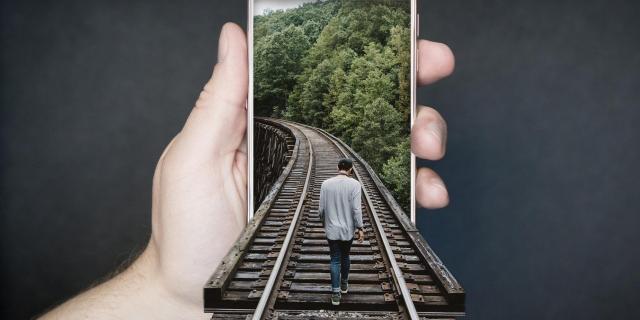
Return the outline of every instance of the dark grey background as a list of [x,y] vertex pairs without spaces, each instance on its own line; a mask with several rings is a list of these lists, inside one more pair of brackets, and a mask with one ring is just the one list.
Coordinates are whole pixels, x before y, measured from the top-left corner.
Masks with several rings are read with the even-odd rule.
[[[432,0],[422,2],[422,36],[449,43],[457,55],[456,75],[420,92],[420,102],[438,107],[449,123],[449,146],[446,160],[433,164],[449,185],[452,202],[447,209],[420,213],[419,225],[428,241],[467,290],[469,319],[572,319],[639,318],[638,232],[640,207],[637,165],[640,161],[640,32],[640,4],[636,1],[527,1]],[[117,267],[133,251],[144,245],[149,233],[150,191],[153,168],[164,146],[180,128],[211,69],[216,56],[217,34],[224,20],[245,23],[244,1],[210,1],[199,1],[6,1],[2,1],[1,228],[1,287],[3,319],[27,318],[77,293]]]

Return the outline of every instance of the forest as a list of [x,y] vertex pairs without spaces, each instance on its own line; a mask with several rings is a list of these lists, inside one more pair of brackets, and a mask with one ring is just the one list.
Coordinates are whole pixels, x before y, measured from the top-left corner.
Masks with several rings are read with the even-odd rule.
[[306,3],[295,9],[268,11],[254,17],[254,115],[288,119],[325,129],[346,142],[372,166],[403,208],[408,212],[410,200],[410,26],[410,2],[405,0],[328,0]]

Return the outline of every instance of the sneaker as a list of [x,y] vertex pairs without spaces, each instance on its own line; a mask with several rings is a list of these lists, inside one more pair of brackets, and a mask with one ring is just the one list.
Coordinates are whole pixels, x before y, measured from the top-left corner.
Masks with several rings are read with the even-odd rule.
[[331,301],[332,305],[336,306],[340,305],[341,295],[341,293],[339,292],[333,292],[331,299]]
[[348,282],[342,282],[340,286],[341,292],[341,293],[346,294],[348,291]]

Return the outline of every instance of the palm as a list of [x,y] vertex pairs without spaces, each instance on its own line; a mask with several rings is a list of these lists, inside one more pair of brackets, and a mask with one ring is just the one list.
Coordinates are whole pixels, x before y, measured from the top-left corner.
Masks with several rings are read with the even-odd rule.
[[201,290],[206,280],[235,241],[244,226],[246,207],[246,154],[240,149],[219,155],[207,161],[194,161],[181,152],[181,134],[168,147],[158,164],[154,178],[153,193],[153,231],[152,242],[162,249],[158,256],[162,273],[169,290],[195,303],[199,303],[201,299]]

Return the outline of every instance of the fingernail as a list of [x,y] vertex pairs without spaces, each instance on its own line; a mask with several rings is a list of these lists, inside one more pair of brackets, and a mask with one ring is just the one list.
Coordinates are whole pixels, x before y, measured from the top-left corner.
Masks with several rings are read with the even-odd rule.
[[442,128],[438,121],[429,121],[427,125],[427,129],[431,135],[437,139],[440,143],[443,151],[444,151],[445,144],[444,137],[444,128]]
[[446,187],[443,182],[440,178],[436,178],[434,177],[429,180],[431,186],[436,188],[440,189],[446,193],[447,192]]
[[218,63],[222,63],[225,59],[227,55],[229,45],[228,44],[228,38],[227,33],[228,33],[227,29],[227,25],[225,24],[222,29],[219,37],[218,50]]

